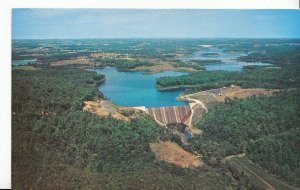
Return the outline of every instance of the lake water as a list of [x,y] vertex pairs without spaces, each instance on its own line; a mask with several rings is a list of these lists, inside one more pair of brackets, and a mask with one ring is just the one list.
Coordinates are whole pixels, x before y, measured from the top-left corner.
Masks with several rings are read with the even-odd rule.
[[207,71],[221,70],[228,71],[242,71],[243,66],[252,65],[262,65],[260,66],[267,65],[273,65],[268,63],[257,62],[249,63],[236,60],[238,57],[248,55],[244,53],[233,52],[235,53],[229,53],[223,52],[223,50],[219,48],[211,47],[213,48],[206,48],[196,52],[191,56],[184,57],[180,58],[180,60],[186,62],[184,61],[201,60],[219,60],[223,61],[223,64],[211,64],[203,66],[205,67]]
[[[115,67],[106,67],[104,68],[89,69],[100,74],[104,74],[106,78],[105,82],[99,86],[99,90],[110,100],[114,103],[121,106],[128,106],[132,107],[139,106],[153,107],[186,105],[188,103],[176,100],[176,98],[184,90],[163,91],[159,91],[155,86],[156,79],[165,76],[177,76],[189,74],[185,72],[168,71],[154,74],[144,74],[141,71],[127,72],[118,71]],[[242,53],[224,53],[220,48],[206,48],[193,54],[193,56],[181,58],[181,61],[200,60],[208,59],[211,60],[220,60],[224,62],[223,64],[211,64],[205,66],[208,71],[218,70],[231,71],[241,71],[244,65],[272,65],[265,63],[249,63],[238,61],[235,59],[240,56],[247,55]]]
[[106,78],[105,82],[99,86],[99,90],[109,99],[114,103],[118,105],[134,107],[135,106],[157,107],[166,106],[174,106],[185,105],[188,103],[176,100],[176,97],[182,93],[182,90],[166,91],[159,91],[155,86],[156,79],[160,77],[167,76],[177,76],[189,74],[185,72],[181,72],[169,71],[153,74],[144,74],[139,71],[129,72],[125,72],[119,71],[113,67],[107,67],[103,68],[90,69],[90,71],[94,71],[100,74],[104,74]]
[[17,66],[20,65],[28,65],[29,62],[37,61],[35,60],[12,60],[12,64]]

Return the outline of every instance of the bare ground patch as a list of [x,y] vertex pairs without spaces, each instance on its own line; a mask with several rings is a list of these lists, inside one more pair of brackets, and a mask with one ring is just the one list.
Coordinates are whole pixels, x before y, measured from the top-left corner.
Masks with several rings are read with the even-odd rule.
[[242,89],[241,87],[236,86],[234,87],[221,88],[220,90],[221,92],[222,93],[215,95],[217,101],[222,102],[226,99],[224,98],[231,98],[231,99],[235,98],[239,98],[239,99],[248,97],[256,95],[270,95],[275,92],[279,92],[281,90],[277,89],[268,89],[256,88],[252,88]]
[[[274,93],[275,92],[279,92],[283,90],[277,89],[270,89],[252,88],[242,89],[241,87],[237,86],[232,86],[230,87],[226,87],[208,90],[190,94],[178,97],[178,100],[181,100],[190,102],[190,104],[195,104],[195,105],[191,107],[193,111],[191,122],[189,129],[189,130],[193,131],[193,127],[192,126],[196,124],[208,110],[209,107],[214,104],[218,102],[224,102],[226,97],[231,99],[236,98],[240,99],[256,95],[270,95]],[[197,134],[199,133],[194,133]]]
[[226,97],[227,98],[231,98],[229,99],[238,98],[240,99],[256,95],[270,95],[274,93],[274,92],[278,92],[282,90],[276,89],[272,89],[252,88],[242,89],[242,88],[238,86],[233,86],[235,87],[226,87],[215,89],[208,90],[195,93],[186,95],[184,95],[188,98],[201,101],[203,103],[208,107],[214,103],[217,102],[224,102]]
[[175,143],[168,141],[161,141],[158,143],[150,143],[150,147],[152,151],[155,155],[156,157],[159,161],[163,161],[174,164],[181,167],[186,168],[195,168],[200,166],[203,165],[202,161],[195,155],[189,152],[188,152],[179,146]]
[[110,116],[116,119],[125,121],[129,121],[129,118],[125,116],[120,113],[119,112],[118,108],[116,108],[113,104],[106,100],[98,100],[96,101],[84,101],[84,104],[83,111],[88,111],[96,114],[102,116]]
[[208,107],[215,102],[217,102],[217,101],[214,95],[211,93],[204,91],[202,91],[200,92],[188,95],[187,96],[191,99],[199,100],[200,101]]

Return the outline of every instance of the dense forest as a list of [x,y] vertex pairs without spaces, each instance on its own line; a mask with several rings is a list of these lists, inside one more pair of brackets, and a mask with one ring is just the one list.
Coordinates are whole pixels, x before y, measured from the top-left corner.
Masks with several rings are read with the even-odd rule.
[[182,169],[173,165],[162,162],[157,162],[149,146],[149,142],[155,142],[160,138],[165,140],[172,139],[173,135],[167,132],[155,122],[147,116],[143,115],[128,122],[116,120],[112,118],[102,117],[86,112],[82,112],[82,101],[103,98],[96,88],[97,83],[103,80],[103,76],[99,76],[94,73],[76,69],[45,69],[31,71],[13,70],[12,75],[12,156],[12,189],[146,189],[221,189],[236,184],[231,179],[218,169],[208,166],[194,170],[188,169]]
[[138,59],[134,60],[123,59],[107,58],[98,58],[94,60],[96,63],[100,63],[100,66],[112,66],[117,68],[121,70],[128,70],[133,69],[140,66],[152,66],[153,64],[149,62],[145,61],[142,61]]
[[174,67],[179,67],[192,68],[196,70],[205,70],[207,69],[203,66],[194,62],[176,62],[172,64]]
[[219,165],[221,161],[227,156],[245,153],[249,159],[266,169],[271,173],[297,186],[300,185],[298,177],[300,172],[299,168],[300,156],[298,149],[300,142],[300,133],[299,129],[300,115],[300,93],[299,89],[300,79],[300,66],[293,64],[280,67],[256,66],[245,66],[242,72],[204,71],[177,77],[164,77],[157,79],[157,86],[161,88],[186,87],[186,93],[232,85],[237,85],[245,88],[254,87],[285,90],[270,96],[264,96],[252,97],[241,100],[239,99],[225,99],[225,103],[219,103],[210,107],[209,111],[197,125],[204,133],[200,136],[196,136],[190,141],[194,151],[201,152],[207,164],[212,165]]
[[192,139],[195,150],[199,151],[206,157],[208,164],[214,158],[220,160],[227,156],[245,153],[248,158],[262,166],[272,173],[277,175],[294,184],[300,185],[298,178],[299,174],[300,154],[298,149],[300,142],[300,133],[299,129],[300,115],[300,90],[293,90],[285,92],[281,92],[272,96],[252,97],[241,100],[237,99],[234,100],[228,99],[223,103],[213,105],[205,116],[196,126],[203,130],[203,135]]
[[300,65],[293,65],[291,66],[286,66],[282,68],[256,67],[256,69],[244,69],[243,72],[212,71],[206,72],[202,71],[193,73],[189,75],[180,76],[176,77],[162,77],[157,79],[156,84],[158,88],[165,89],[176,87],[183,87],[188,89],[187,92],[190,92],[203,90],[222,87],[232,85],[237,85],[245,88],[250,87],[255,87],[271,89],[272,88],[280,88],[284,89],[293,88],[299,86],[300,76],[299,78],[300,70]]
[[178,60],[176,60],[171,62],[174,67],[179,67],[192,68],[196,70],[206,70],[206,67],[205,69],[204,65],[215,64],[220,64],[224,63],[220,60],[194,60],[185,62]]

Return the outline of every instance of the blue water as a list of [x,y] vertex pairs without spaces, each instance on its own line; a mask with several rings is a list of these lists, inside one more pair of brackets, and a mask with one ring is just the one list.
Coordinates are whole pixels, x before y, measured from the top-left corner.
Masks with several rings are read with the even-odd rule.
[[205,65],[206,70],[209,71],[219,70],[228,71],[242,71],[243,66],[252,65],[256,65],[260,66],[267,65],[271,65],[273,64],[258,62],[254,62],[250,63],[237,61],[232,60],[234,61],[229,61],[225,62],[222,64],[215,64]]
[[34,60],[12,60],[12,64],[17,66],[18,65],[28,65],[29,62],[36,61]]
[[176,100],[176,97],[182,93],[182,90],[166,91],[159,91],[155,86],[156,79],[160,77],[167,76],[178,76],[187,74],[189,73],[183,72],[168,71],[155,74],[146,75],[139,71],[129,72],[122,72],[113,67],[106,67],[104,68],[90,69],[91,71],[95,71],[100,74],[104,74],[106,78],[105,82],[99,86],[99,90],[110,100],[117,105],[134,107],[135,106],[157,107],[166,106],[171,106],[186,105],[186,102]]
[[[219,48],[213,47],[211,48],[205,48],[201,50],[196,52],[191,56],[183,57],[179,59],[182,61],[203,60],[220,60],[224,63],[222,64],[214,64],[204,65],[207,71],[221,70],[226,71],[242,71],[243,67],[243,66],[250,65],[261,65],[259,66],[267,65],[271,65],[273,64],[259,62],[255,62],[249,63],[236,60],[238,57],[247,55],[248,54],[235,52],[236,53],[229,53],[223,52],[223,50]],[[205,53],[216,53],[219,55],[205,55]]]

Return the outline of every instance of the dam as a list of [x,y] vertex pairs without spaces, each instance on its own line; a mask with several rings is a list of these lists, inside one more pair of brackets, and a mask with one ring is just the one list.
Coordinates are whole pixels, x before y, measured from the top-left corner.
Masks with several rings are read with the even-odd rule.
[[179,106],[175,106],[155,107],[148,107],[148,108],[144,106],[136,107],[132,107],[135,109],[141,110],[145,112],[155,120],[159,124],[169,128],[175,128],[180,131],[184,132],[186,128],[191,129],[192,125],[192,121],[194,112],[199,110],[198,109],[199,105],[196,103],[192,102],[187,105]]
[[189,119],[191,115],[192,111],[190,105],[186,105],[182,106],[174,106],[162,107],[150,108],[146,108],[146,112],[158,122],[161,124],[166,125],[176,125],[181,124],[188,125]]

